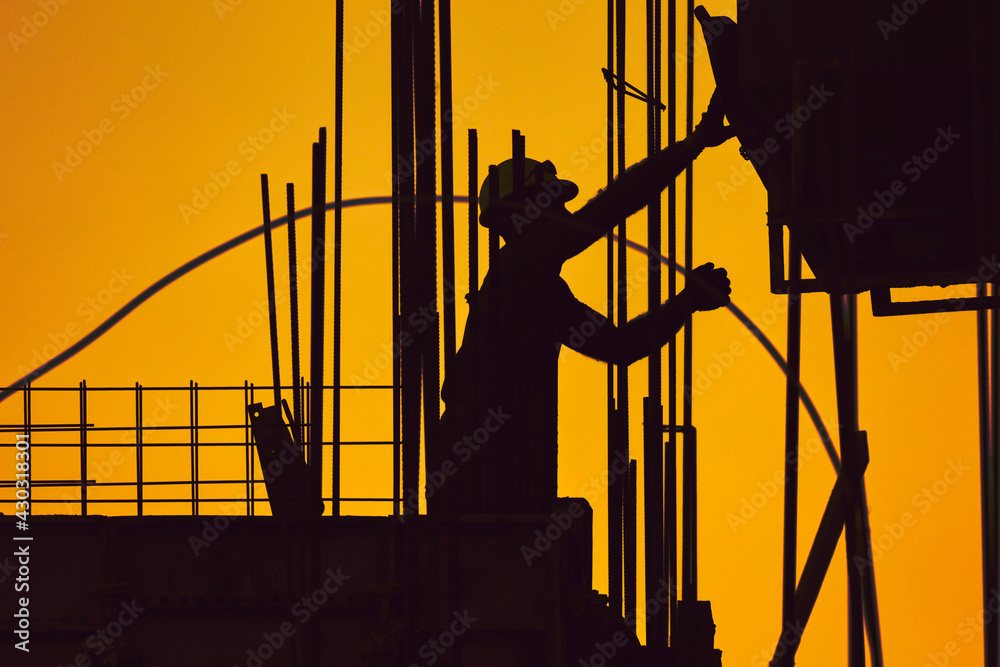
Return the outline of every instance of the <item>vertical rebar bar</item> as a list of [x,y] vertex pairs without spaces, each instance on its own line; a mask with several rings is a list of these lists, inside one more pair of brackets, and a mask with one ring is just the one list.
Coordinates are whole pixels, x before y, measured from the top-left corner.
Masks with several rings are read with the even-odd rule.
[[[478,222],[479,204],[478,147],[478,137],[476,129],[469,129],[468,134],[469,157],[468,174],[469,207],[468,212],[468,270],[469,276],[468,309],[468,322],[467,327],[475,327],[477,323],[479,296],[479,226]],[[472,358],[476,358],[477,352],[475,335],[463,340],[463,348]]]
[[[799,408],[801,356],[801,293],[802,261],[799,239],[798,219],[802,208],[800,199],[802,151],[801,137],[796,137],[792,145],[791,199],[788,227],[788,293],[785,424],[783,536],[782,583],[782,619],[781,636],[797,627],[796,593],[797,581],[797,528]],[[795,68],[793,87],[797,92],[801,86],[801,68]],[[784,658],[786,666],[793,664],[795,651],[788,651]],[[836,381],[839,389],[843,381],[839,374]],[[793,637],[797,649],[798,637]],[[850,523],[845,526],[850,531]]]
[[142,387],[137,381],[135,385],[136,397],[136,475],[137,497],[137,515],[142,517],[143,513],[143,432]]
[[[874,567],[868,567],[862,573],[862,599],[866,633],[868,642],[871,667],[883,667],[884,663],[882,649],[881,634],[875,580]],[[865,482],[863,478],[860,485],[862,510],[859,514],[861,521],[862,544],[861,548],[863,558],[873,565],[874,560],[871,545],[871,533]]]
[[[644,448],[645,594],[645,601],[656,599],[657,589],[664,577],[664,562],[663,523],[664,517],[663,460],[663,406],[649,397],[645,397],[643,402]],[[666,646],[667,638],[665,620],[661,617],[654,622],[647,621],[646,632],[648,646],[662,648]]]
[[[655,21],[654,0],[646,0],[646,65],[648,101],[646,110],[647,136],[647,157],[653,157],[659,150],[656,134],[656,118],[659,114],[657,107],[658,99],[655,95],[657,67],[655,47],[658,26]],[[660,192],[650,200],[647,209],[647,246],[650,252],[647,262],[649,279],[647,293],[647,309],[650,314],[659,306],[660,286],[659,261],[650,261],[660,249]],[[656,348],[648,357],[648,396],[655,399],[660,390],[660,349]]]
[[[32,415],[31,405],[32,387],[30,381],[24,385],[22,390],[23,394],[23,431],[28,437],[28,441],[31,442],[32,422],[31,413]],[[28,488],[31,488],[32,475],[31,470],[32,466],[29,465],[26,479],[28,483]]]
[[[848,547],[848,560],[847,565],[853,576],[848,577],[848,617],[849,664],[865,667],[864,597],[862,576],[855,564],[854,555],[864,555],[857,533],[859,525],[863,478],[859,476],[849,485],[852,489],[848,506],[853,521],[845,525],[845,535],[849,527],[854,540],[844,540]],[[848,311],[847,318],[847,349],[850,378],[849,387],[851,404],[849,408],[851,416],[852,432],[849,436],[849,446],[853,463],[845,467],[856,471],[859,465],[857,454],[858,408],[856,324]],[[847,304],[848,296],[845,295],[843,309],[849,311]]]
[[313,267],[311,294],[311,311],[310,370],[312,387],[310,413],[311,418],[309,442],[309,469],[315,495],[322,499],[323,390],[324,384],[324,348],[326,227],[325,205],[326,191],[326,127],[320,129],[319,141],[312,144],[312,238],[311,255]]
[[[524,138],[516,128],[511,132],[513,201],[520,205],[525,199],[525,145]],[[532,274],[532,267],[528,264],[524,253],[517,253],[517,271],[525,277],[528,285],[534,284],[538,274]],[[526,432],[534,435],[539,433],[541,425],[535,418],[536,414],[529,406],[523,406]],[[526,368],[534,368],[536,360],[533,356],[529,337],[525,337],[519,351]],[[508,484],[518,490],[518,494],[531,494],[531,489],[524,483],[525,475],[518,478],[497,481],[501,484]],[[520,379],[521,384],[517,390],[523,396],[531,395],[530,379],[524,374]],[[542,464],[539,458],[526,458],[526,467],[536,471]],[[491,452],[490,459],[486,461],[487,469],[492,468],[494,463],[498,458]],[[529,452],[528,457],[536,454],[539,450]],[[502,376],[505,370],[501,369],[498,374]],[[545,313],[543,305],[538,310]]]
[[[453,371],[457,346],[456,313],[457,288],[455,283],[454,159],[452,117],[452,71],[450,0],[439,0],[439,56],[441,111],[442,226],[442,253],[444,328],[444,367],[446,380]],[[448,519],[446,565],[449,574],[448,588],[450,592],[449,607],[456,610],[461,605],[461,564],[459,544],[459,526],[457,513],[449,512]],[[453,654],[453,665],[461,665],[461,649]]]
[[451,32],[450,0],[439,0],[440,70],[441,128],[442,230],[442,265],[444,292],[443,297],[443,322],[444,368],[445,378],[449,377],[456,352],[456,309],[454,217],[454,169],[452,111]]
[[[341,462],[341,394],[342,308],[342,199],[343,165],[344,89],[344,50],[343,46],[344,18],[344,0],[336,0],[336,40],[337,48],[335,66],[336,90],[334,140],[334,262],[333,375],[331,467],[331,516],[340,516]],[[322,476],[319,475],[320,486],[319,493],[322,498]]]
[[194,476],[195,508],[195,515],[199,515],[200,501],[200,451],[199,447],[200,439],[200,432],[199,428],[200,420],[199,391],[199,384],[194,381],[194,420],[193,424],[194,444]]
[[[607,143],[607,182],[610,186],[615,177],[617,128],[615,122],[616,112],[615,65],[617,28],[616,24],[618,12],[616,0],[608,0],[607,11],[607,70],[609,74],[607,81],[606,139]],[[615,364],[607,363],[607,462],[610,468],[614,456],[616,433]],[[607,235],[606,256],[606,267],[607,317],[609,322],[614,322],[616,292],[615,281],[615,247],[612,232]],[[608,551],[609,565],[614,562],[614,551],[613,528],[609,522],[608,533]],[[609,583],[615,576],[609,570]],[[612,510],[609,504],[608,515],[610,519]]]
[[[456,353],[456,310],[457,288],[455,284],[454,195],[454,167],[452,113],[452,72],[450,0],[441,0],[438,4],[440,93],[441,105],[442,233],[442,253],[444,328],[443,334],[445,380],[453,372]],[[457,513],[449,512],[448,519],[446,565],[448,573],[449,607],[453,609],[460,607],[460,572],[459,527]],[[461,661],[461,649],[453,655],[453,663],[458,666]]]
[[[693,423],[693,392],[687,390],[693,383],[693,320],[690,316],[683,327],[683,404],[682,429],[683,445],[683,494],[684,499],[683,520],[686,525],[684,533],[683,559],[687,561],[682,568],[685,580],[684,600],[697,601],[697,464],[696,438]],[[686,78],[686,135],[690,135],[693,129],[694,53],[694,0],[686,0],[686,37],[687,41]],[[685,169],[685,228],[684,232],[685,266],[694,269],[693,246],[693,162]]]
[[864,620],[861,576],[853,558],[861,553],[858,537],[856,516],[859,510],[861,499],[859,465],[857,453],[857,378],[854,372],[856,355],[856,340],[853,336],[853,324],[849,321],[848,308],[844,295],[830,294],[836,380],[842,468],[846,476],[845,495],[845,536],[847,549],[848,599],[848,659],[850,667],[863,667],[865,661],[864,652]]
[[[253,485],[252,481],[253,471],[253,449],[251,438],[249,415],[248,411],[244,410],[245,462],[245,487],[247,516],[252,516],[252,493]],[[247,380],[244,380],[244,405],[248,406],[252,405],[249,395],[249,384]]]
[[697,552],[697,434],[694,426],[684,425],[679,429],[682,433],[684,442],[682,499],[683,503],[683,542],[682,567],[684,588],[682,592],[684,601],[698,601]]
[[[497,165],[490,165],[488,169],[489,188],[489,203],[494,206],[499,198],[499,173]],[[495,226],[489,230],[488,241],[488,268],[495,266],[499,250],[499,242],[500,238],[497,230]]]
[[[476,129],[468,129],[468,135],[469,157],[468,174],[469,235],[468,239],[469,249],[469,295],[468,299],[470,316],[474,311],[474,304],[477,298],[479,282],[478,273],[478,205],[479,184],[478,179],[478,138]],[[468,344],[469,340],[462,343]]]
[[[414,277],[418,284],[419,304],[430,310],[429,325],[418,335],[422,382],[424,444],[426,471],[438,470],[440,466],[439,433],[440,401],[440,318],[438,314],[437,265],[436,171],[437,166],[436,117],[436,23],[434,0],[420,0],[418,18],[415,25],[414,76],[414,109],[415,135],[423,157],[416,165],[416,244],[418,255]],[[430,574],[430,588],[434,593],[431,621],[429,627],[434,635],[441,629],[442,615],[446,613],[439,568],[435,567]],[[431,515],[430,562],[440,563],[439,512]]]
[[[863,475],[858,478],[858,504],[854,513],[857,553],[870,564],[868,568],[858,568],[862,615],[862,630],[868,641],[870,664],[874,667],[883,667],[882,646],[875,577],[871,545],[871,534],[865,481]],[[858,332],[857,295],[852,293],[844,296],[849,328],[851,371],[853,379],[853,411],[855,427],[855,451],[860,453],[862,447],[867,452],[867,435],[859,430],[858,351]],[[861,645],[857,650],[861,655],[861,664],[864,665],[864,650],[865,642],[863,637],[857,642]],[[855,562],[852,557],[852,567]]]
[[399,57],[399,23],[398,12],[393,12],[390,21],[390,48],[391,70],[390,74],[391,140],[391,168],[393,176],[391,180],[392,209],[391,216],[392,272],[392,336],[394,353],[392,359],[393,391],[393,516],[400,516],[400,501],[406,497],[402,489],[403,475],[402,467],[401,402],[402,363],[404,353],[401,341],[402,333],[400,311],[401,306],[400,297],[400,185],[398,165],[400,152],[399,103],[400,90]]
[[[868,641],[870,662],[871,667],[883,667],[883,659],[874,565],[871,544],[871,534],[865,481],[862,475],[858,480],[858,506],[854,514],[857,545],[857,555],[866,560],[869,565],[865,568],[859,568],[860,590],[862,613],[863,631]],[[858,335],[857,294],[848,294],[844,296],[849,328],[851,371],[854,385],[853,392],[854,403],[852,407],[855,425],[855,451],[860,453],[862,448],[867,451],[867,435],[859,430],[858,351]],[[863,666],[864,637],[859,642]],[[856,562],[852,556],[851,567]]]
[[[257,473],[251,460],[250,473],[250,516],[256,516],[257,512],[257,490],[256,477]],[[250,402],[246,405],[252,405],[256,402],[254,398],[254,390],[253,381],[250,384]],[[249,422],[247,425],[247,432],[249,435]],[[251,457],[254,451],[251,448]],[[306,413],[308,416],[308,409]],[[249,421],[249,414],[247,418]],[[249,442],[249,436],[247,442]]]
[[[609,487],[608,496],[609,605],[615,614],[621,614],[623,606],[623,506],[625,483],[619,476]],[[625,170],[625,87],[626,29],[626,0],[617,0],[615,23],[616,63],[615,67],[618,83],[616,100],[617,172],[620,176]],[[628,461],[628,366],[616,365],[616,396],[613,435],[609,440],[608,468],[620,458]],[[626,220],[618,221],[618,236],[622,241],[618,243],[617,264],[617,324],[620,329],[627,323],[627,246],[623,241],[627,237]]]
[[799,627],[796,620],[795,596],[797,580],[797,516],[799,405],[801,356],[801,256],[797,231],[793,223],[789,228],[788,303],[786,375],[786,395],[784,491],[784,530],[782,581],[782,630]]
[[[399,20],[398,66],[395,71],[398,111],[398,153],[394,158],[393,166],[394,179],[400,184],[400,213],[399,226],[401,310],[400,315],[408,337],[412,335],[407,320],[410,313],[416,312],[419,294],[415,294],[414,273],[415,259],[418,251],[415,247],[415,173],[408,166],[415,162],[413,79],[414,72],[413,51],[414,14],[415,0],[405,2]],[[403,350],[401,371],[403,486],[408,494],[412,494],[418,504],[420,445],[420,345],[413,344]],[[401,173],[403,167],[407,167],[407,173]],[[415,505],[411,513],[418,513]]]
[[299,318],[298,301],[298,279],[297,246],[295,222],[294,183],[286,183],[286,204],[287,214],[289,271],[291,347],[292,365],[293,417],[294,424],[292,426],[297,445],[301,449],[303,442],[302,415],[300,375],[301,371],[300,362]]
[[[491,270],[497,267],[499,255],[499,235],[496,223],[489,228],[488,241],[488,266],[484,286]],[[500,185],[499,166],[494,164],[488,166],[488,202],[490,207],[497,207],[500,196]],[[486,363],[483,375],[483,385],[487,387],[495,386],[497,375],[501,370],[497,368],[497,360],[493,355],[484,354]],[[495,497],[496,481],[489,476],[484,476],[481,488],[477,490],[479,500]],[[490,302],[486,307],[489,312],[498,312],[499,306],[499,291],[492,290],[487,293]],[[493,461],[496,454],[495,450],[488,448],[483,453],[483,469],[487,470],[495,468]]]
[[[646,599],[654,599],[666,573],[664,527],[664,465],[662,375],[662,352],[658,349],[650,355],[648,367],[648,382],[649,405],[645,411],[648,419],[646,456],[652,458],[646,465],[646,484],[652,487],[646,491],[647,505],[647,540],[652,537],[654,553],[647,553]],[[652,132],[650,142],[654,153],[660,150],[662,139],[662,117],[657,107],[660,103],[662,95],[662,0],[653,0],[652,33],[652,50],[650,64],[649,93],[652,98],[647,114],[651,116]],[[650,208],[649,235],[649,246],[653,255],[648,260],[650,278],[648,299],[650,312],[661,304],[662,296],[662,266],[659,260],[662,240],[662,201],[659,192],[654,199]],[[647,624],[647,643],[652,646],[666,647],[670,613],[669,609],[659,622]],[[675,280],[674,271],[668,270],[668,281]],[[672,578],[669,585],[671,592],[677,589]],[[648,540],[647,551],[651,548]]]
[[[391,167],[398,203],[398,216],[395,221],[398,233],[400,310],[398,314],[401,335],[411,336],[407,315],[412,312],[416,304],[413,281],[415,180],[410,161],[415,158],[413,112],[413,25],[416,0],[403,0],[401,12],[391,13],[393,135],[396,139]],[[401,651],[407,655],[416,653],[419,642],[420,613],[424,605],[419,591],[418,544],[415,524],[418,505],[420,426],[420,385],[419,350],[417,345],[402,347],[400,366],[400,412],[402,447],[402,482],[405,496],[413,497],[413,507],[408,500],[404,504],[404,515],[410,515],[410,522],[403,526],[402,539],[405,633],[401,641]]]
[[[670,636],[668,644],[673,645],[672,629],[677,605],[678,564],[677,560],[678,544],[677,519],[677,433],[670,433],[664,458],[664,532],[666,579],[669,585],[670,598],[667,606],[666,631]],[[676,140],[676,85],[677,77],[676,0],[669,0],[667,14],[667,49],[669,61],[669,73],[667,91],[667,146],[672,146]],[[677,238],[677,200],[674,179],[668,185],[668,267],[668,300],[677,295],[676,272]],[[668,355],[668,382],[667,424],[671,426],[677,424],[677,360],[676,335],[669,340]]]
[[[973,151],[974,197],[977,247],[997,248],[1000,235],[994,224],[998,175],[994,157],[1000,145],[1000,135],[995,128],[995,105],[1000,99],[1000,75],[996,72],[1000,53],[994,38],[1000,15],[995,3],[973,2],[968,20],[971,31],[972,57],[970,61],[972,73],[972,132],[977,138]],[[1000,576],[997,546],[996,479],[994,472],[995,449],[991,447],[991,428],[995,430],[997,414],[993,409],[993,395],[997,392],[996,380],[991,383],[989,324],[990,310],[981,307],[976,314],[978,395],[980,454],[982,592],[983,608],[988,610],[1000,584]],[[983,667],[1000,667],[1000,621],[994,613],[984,624],[983,639]],[[988,292],[986,284],[977,284],[976,299],[986,298]],[[992,292],[995,299],[998,291],[994,284]]]
[[[1000,480],[1000,308],[996,307],[991,309],[990,372],[990,430],[989,491],[991,503],[990,526],[991,531],[990,540],[991,561],[989,565],[991,573],[990,582],[990,596],[997,596],[1000,585],[1000,548],[998,535],[1000,516],[1000,490],[997,485]],[[994,617],[988,625],[986,635],[994,650],[994,664],[1000,661],[1000,621],[994,613]],[[1000,297],[1000,282],[992,282],[991,294],[994,300]]]
[[[986,28],[980,32],[986,52],[982,58],[974,58],[988,74],[988,83],[982,86],[990,103],[981,106],[990,124],[989,143],[985,145],[984,160],[989,165],[987,186],[983,189],[987,195],[987,202],[983,209],[982,225],[990,230],[990,249],[1000,248],[1000,230],[996,224],[997,193],[1000,189],[1000,171],[995,158],[1000,150],[1000,134],[996,127],[996,110],[1000,100],[1000,49],[995,38],[1000,24],[1000,7],[997,3],[982,2],[974,4],[987,9],[981,23]],[[984,590],[984,608],[991,608],[987,595],[991,599],[1000,593],[1000,521],[1000,411],[1000,308],[994,307],[991,311],[992,324],[990,402],[989,417],[991,434],[989,467],[990,521],[989,539],[991,558],[988,566],[991,574],[989,591]],[[1000,618],[995,613],[984,634],[984,640],[991,647],[992,653],[986,667],[1000,667]],[[994,301],[1000,298],[1000,282],[995,275],[991,287],[991,294]]]
[[623,586],[624,614],[625,619],[636,619],[637,595],[637,585],[635,568],[637,544],[637,463],[636,459],[630,459],[628,468],[624,510],[623,514],[624,532],[624,582]]
[[195,408],[195,384],[193,380],[189,380],[189,428],[190,450],[190,469],[192,516],[198,516],[197,491],[197,440]]
[[[662,352],[658,347],[648,356],[647,396],[643,402],[644,437],[643,442],[645,488],[644,501],[646,517],[645,526],[646,541],[645,550],[646,585],[644,590],[647,600],[655,598],[656,587],[663,576],[662,512],[663,492],[662,465],[662,424],[649,424],[653,414],[661,414],[659,407],[662,401]],[[659,151],[660,113],[657,106],[659,102],[660,69],[660,0],[646,0],[646,48],[647,90],[649,98],[647,105],[647,156],[651,157]],[[659,192],[649,202],[647,224],[647,243],[649,251],[646,261],[648,273],[647,312],[652,313],[660,306],[662,287],[659,256],[661,248],[661,196]],[[659,623],[647,623],[646,637],[648,646],[659,647],[664,645]]]
[[420,304],[431,309],[432,320],[420,336],[420,346],[423,384],[425,457],[428,466],[437,466],[437,424],[439,416],[439,350],[440,322],[437,310],[436,179],[437,158],[435,104],[435,30],[434,1],[420,0],[419,17],[416,29],[414,104],[415,133],[424,159],[417,161],[416,233],[418,252],[417,275]]
[[281,400],[280,383],[280,364],[277,335],[277,323],[272,234],[270,211],[269,191],[267,174],[261,173],[261,182],[265,251],[266,279],[268,299],[268,310],[273,389],[274,395],[274,405],[280,409]]
[[87,507],[87,389],[85,381],[81,381],[79,385],[80,439],[80,467],[81,475],[80,479],[81,489],[81,513],[83,517],[88,515]]

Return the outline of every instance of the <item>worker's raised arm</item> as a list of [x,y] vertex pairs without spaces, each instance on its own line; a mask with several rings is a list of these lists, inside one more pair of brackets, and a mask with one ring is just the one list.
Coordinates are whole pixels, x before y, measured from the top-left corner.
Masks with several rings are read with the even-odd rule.
[[719,98],[714,95],[708,109],[696,129],[685,139],[637,163],[621,174],[606,188],[602,190],[573,215],[574,221],[571,232],[566,234],[560,245],[564,259],[575,256],[608,233],[623,220],[642,209],[697,157],[704,148],[720,145],[733,136],[733,129],[723,125],[724,113]]
[[562,343],[583,354],[602,361],[627,366],[647,356],[667,343],[675,335],[694,312],[712,310],[728,305],[732,288],[726,271],[709,263],[690,271],[684,288],[678,295],[662,304],[656,309],[631,320],[621,328],[617,328],[603,316],[577,301],[575,307],[567,310]]
[[576,213],[575,217],[594,231],[587,246],[605,235],[622,221],[643,208],[698,156],[685,142],[678,142],[637,163],[621,174],[605,188],[601,190]]

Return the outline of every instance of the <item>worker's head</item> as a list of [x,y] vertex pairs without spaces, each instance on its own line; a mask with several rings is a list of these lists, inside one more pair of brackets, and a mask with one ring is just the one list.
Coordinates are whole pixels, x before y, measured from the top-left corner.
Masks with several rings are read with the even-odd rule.
[[[520,200],[515,196],[514,159],[506,160],[497,166],[497,184],[493,186],[490,175],[484,180],[479,194],[480,214],[480,224],[489,229],[495,229],[508,242],[533,228],[536,221],[546,218],[547,213],[566,213],[564,204],[577,196],[579,189],[575,183],[557,178],[555,166],[549,160],[542,163],[529,158],[524,158],[524,169],[523,193]],[[494,187],[497,194],[495,200],[489,195]]]

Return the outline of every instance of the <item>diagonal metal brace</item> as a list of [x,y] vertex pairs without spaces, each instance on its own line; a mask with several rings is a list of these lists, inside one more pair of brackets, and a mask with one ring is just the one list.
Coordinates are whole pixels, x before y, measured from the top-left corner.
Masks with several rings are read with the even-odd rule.
[[630,84],[621,77],[612,73],[606,68],[602,68],[602,72],[606,81],[610,83],[613,89],[619,90],[619,82],[624,85],[624,94],[635,98],[647,103],[652,101],[657,109],[661,111],[666,110],[666,106],[661,102],[653,99],[634,86]]
[[[834,485],[800,578],[795,594],[796,623],[794,627],[783,628],[772,660],[771,665],[792,665],[803,633],[817,599],[845,525],[848,479],[849,472],[843,469]],[[858,447],[857,483],[863,483],[863,476],[869,462],[869,455],[866,431],[858,431],[856,440]]]

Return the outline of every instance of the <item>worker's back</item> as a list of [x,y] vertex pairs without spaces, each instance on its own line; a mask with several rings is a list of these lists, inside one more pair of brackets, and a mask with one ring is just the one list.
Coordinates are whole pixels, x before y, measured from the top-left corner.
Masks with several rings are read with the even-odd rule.
[[[560,340],[565,338],[568,320],[579,305],[555,267],[527,256],[523,246],[504,246],[473,300],[461,347],[450,375],[445,380],[442,395],[447,407],[442,418],[440,461],[451,460],[456,469],[435,492],[446,503],[455,502],[459,513],[532,513],[549,511],[556,497],[558,362]],[[437,511],[432,499],[430,511]]]

